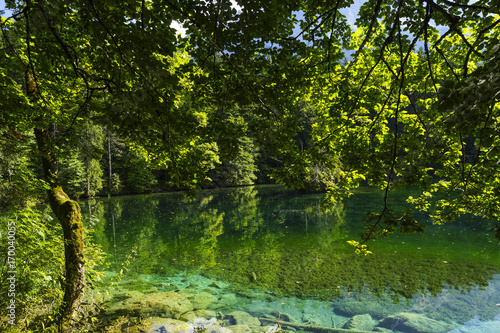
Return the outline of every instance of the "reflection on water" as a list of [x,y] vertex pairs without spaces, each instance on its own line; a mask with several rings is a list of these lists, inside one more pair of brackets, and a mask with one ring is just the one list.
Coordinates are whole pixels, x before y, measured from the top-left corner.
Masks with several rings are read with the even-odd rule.
[[[196,200],[188,200],[180,193],[100,199],[86,204],[97,219],[95,238],[108,255],[108,272],[118,272],[126,267],[123,280],[134,286],[129,288],[147,294],[146,289],[163,282],[161,290],[179,292],[183,280],[175,280],[176,276],[198,277],[197,286],[210,294],[209,280],[225,284],[228,295],[241,298],[235,304],[218,308],[225,310],[238,309],[262,316],[277,310],[296,316],[301,325],[314,322],[321,326],[336,327],[354,316],[368,314],[382,328],[404,331],[385,321],[401,313],[419,314],[450,325],[440,331],[451,329],[479,315],[484,320],[493,320],[500,312],[500,282],[494,276],[500,269],[499,243],[490,232],[490,221],[470,218],[447,226],[429,226],[424,234],[400,235],[371,242],[374,255],[364,256],[356,255],[347,243],[361,231],[366,211],[380,209],[382,194],[377,190],[364,188],[326,214],[317,209],[320,196],[299,194],[276,186],[265,186],[203,191]],[[404,207],[409,189],[395,197],[393,204],[396,209]],[[144,284],[146,279],[155,280],[155,284]],[[426,222],[426,216],[419,216],[419,221]]]

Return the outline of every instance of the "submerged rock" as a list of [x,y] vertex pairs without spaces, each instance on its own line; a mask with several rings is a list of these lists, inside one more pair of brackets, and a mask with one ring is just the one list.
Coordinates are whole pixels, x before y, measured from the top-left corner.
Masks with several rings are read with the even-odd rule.
[[471,320],[465,323],[463,327],[455,328],[447,333],[500,333],[500,313],[491,321],[481,321],[479,316],[476,316]]
[[279,325],[273,325],[271,326],[267,326],[253,327],[253,333],[274,333],[281,332],[282,330]]
[[238,299],[236,295],[232,293],[228,294],[225,294],[221,296],[217,303],[217,308],[228,308],[228,309],[232,307],[238,303]]
[[333,309],[336,314],[347,317],[351,317],[362,314],[369,314],[376,319],[380,319],[405,311],[406,307],[404,304],[395,304],[393,299],[391,299],[387,294],[378,296],[366,290],[359,293],[353,293],[337,299],[332,300]]
[[194,309],[199,310],[211,310],[216,308],[217,306],[217,301],[218,301],[217,297],[207,292],[202,292],[198,293],[187,293],[183,294],[191,303],[192,304]]
[[261,326],[261,323],[258,318],[256,318],[252,316],[248,313],[243,311],[234,311],[225,316],[225,319],[228,319],[231,325],[237,325],[256,326]]
[[374,320],[369,314],[366,314],[362,315],[357,315],[348,320],[346,324],[344,324],[343,328],[353,330],[368,331],[372,331],[374,328],[378,323],[378,321]]
[[288,313],[282,313],[277,311],[273,311],[272,314],[275,318],[279,320],[284,322],[288,322],[297,323],[298,321],[297,319],[293,317],[294,316]]
[[109,311],[122,314],[130,314],[142,316],[155,315],[159,316],[172,317],[178,319],[183,314],[193,310],[193,307],[190,301],[184,297],[174,292],[157,293],[153,293],[132,298],[114,304],[110,306]]
[[373,332],[388,333],[393,333],[393,331],[389,329],[381,327],[375,327],[373,330]]
[[144,296],[144,293],[141,292],[136,290],[121,290],[123,291],[116,292],[112,294],[113,298],[118,299],[138,298]]
[[203,318],[207,319],[212,318],[217,316],[217,312],[210,310],[194,310],[196,311],[191,311],[184,314],[180,317],[180,319],[185,321],[189,321],[193,320],[197,318]]
[[251,333],[253,332],[251,328],[249,326],[245,325],[231,325],[233,326],[228,326],[227,329],[234,333]]
[[226,283],[221,281],[215,281],[210,284],[207,286],[214,288],[220,289],[224,289],[228,287],[230,285]]
[[221,326],[220,322],[213,318],[209,319],[201,318],[195,318],[187,322],[169,319],[163,319],[159,319],[147,320],[146,323],[151,323],[151,328],[147,333],[199,333],[203,332],[218,333],[233,333],[228,328]]
[[145,324],[149,326],[149,330],[148,333],[168,332],[172,332],[176,330],[176,328],[182,325],[185,325],[185,322],[179,320],[168,318],[150,318],[145,320]]
[[399,314],[388,317],[381,321],[379,325],[381,327],[391,329],[391,330],[402,331],[406,333],[439,333],[446,332],[454,328],[449,324],[429,318],[423,315],[414,313],[399,313]]

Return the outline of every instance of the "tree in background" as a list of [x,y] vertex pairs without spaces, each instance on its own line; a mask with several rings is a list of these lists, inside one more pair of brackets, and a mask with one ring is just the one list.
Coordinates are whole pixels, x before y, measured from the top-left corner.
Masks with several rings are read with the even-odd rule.
[[85,177],[86,181],[85,192],[85,197],[95,196],[98,191],[102,189],[103,186],[102,181],[103,171],[101,167],[100,162],[104,154],[104,148],[105,135],[102,127],[91,122],[87,121],[82,131],[78,136],[84,158],[85,168]]
[[133,152],[129,152],[127,155],[127,160],[125,166],[128,176],[126,180],[125,185],[129,188],[132,193],[139,193],[152,191],[154,189],[157,182],[153,174],[148,166],[148,163],[144,157],[144,156],[136,154]]
[[256,164],[257,149],[250,138],[246,137],[238,138],[237,149],[234,156],[230,157],[226,160],[221,157],[221,164],[216,167],[209,175],[214,185],[221,187],[236,186],[249,185],[253,185],[257,177],[258,168]]

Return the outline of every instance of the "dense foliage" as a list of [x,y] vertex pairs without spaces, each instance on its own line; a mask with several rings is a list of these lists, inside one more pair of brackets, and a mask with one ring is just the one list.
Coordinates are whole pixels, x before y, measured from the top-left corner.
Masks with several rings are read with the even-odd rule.
[[[412,184],[422,187],[422,196],[407,198],[415,209],[427,211],[437,223],[450,222],[466,212],[498,220],[500,213],[499,147],[500,83],[499,46],[500,5],[497,1],[401,0],[271,1],[180,1],[6,0],[10,13],[1,19],[0,69],[1,183],[0,206],[21,208],[40,195],[34,189],[45,187],[53,210],[60,220],[68,244],[81,244],[82,228],[79,207],[70,197],[176,188],[195,190],[208,185],[223,186],[265,181],[267,173],[276,182],[292,187],[326,191],[325,210],[362,182],[379,187],[386,193],[378,211],[369,213],[361,242],[353,241],[359,252],[367,251],[363,241],[397,231],[406,233],[423,231],[424,226],[413,218],[411,210],[396,212],[391,209],[390,192],[394,187]],[[66,288],[62,323],[72,317],[83,287],[83,247],[66,247]],[[345,13],[361,5],[355,22]],[[180,34],[173,26],[180,25],[186,33]],[[35,180],[44,173],[46,183]],[[77,269],[69,269],[68,259]]]

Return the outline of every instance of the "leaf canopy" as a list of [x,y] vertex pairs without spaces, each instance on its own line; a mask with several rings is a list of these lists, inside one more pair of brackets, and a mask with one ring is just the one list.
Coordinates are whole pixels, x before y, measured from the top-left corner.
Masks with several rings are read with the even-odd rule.
[[[422,196],[408,200],[417,207],[430,212],[436,222],[447,222],[466,212],[498,220],[500,214],[498,162],[500,158],[499,120],[499,45],[500,4],[496,1],[401,0],[335,1],[306,0],[296,1],[174,1],[152,0],[99,1],[89,0],[57,1],[6,1],[13,12],[10,18],[2,19],[2,51],[0,55],[1,119],[8,128],[20,131],[56,123],[69,132],[87,119],[109,119],[150,163],[167,168],[176,184],[195,188],[207,181],[208,172],[218,164],[220,156],[235,153],[244,136],[283,158],[283,167],[273,173],[274,179],[289,186],[302,187],[306,178],[317,177],[327,169],[328,193],[324,204],[337,200],[362,182],[378,186],[386,192],[380,213],[368,219],[366,239],[387,233],[389,221],[392,230],[420,231],[421,227],[403,212],[399,216],[390,209],[390,190],[401,185],[417,184],[424,190]],[[35,102],[28,100],[22,88],[25,71],[35,78],[40,99]],[[359,10],[354,27],[348,12],[358,6]],[[184,35],[173,28],[176,23],[185,29]],[[304,122],[305,105],[311,110]]]

